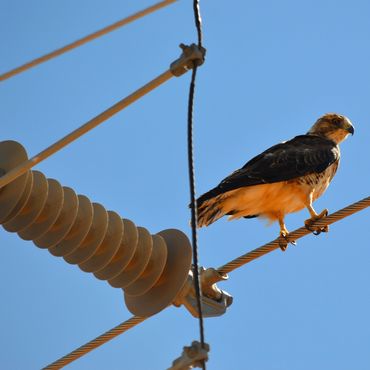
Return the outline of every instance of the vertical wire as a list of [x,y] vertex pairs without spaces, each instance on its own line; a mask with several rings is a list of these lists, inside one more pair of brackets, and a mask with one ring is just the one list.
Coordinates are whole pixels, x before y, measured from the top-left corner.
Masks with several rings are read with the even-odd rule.
[[195,181],[194,166],[193,143],[193,111],[195,87],[195,82],[197,70],[197,67],[193,67],[189,93],[188,116],[188,157],[189,179],[190,186],[191,208],[191,222],[192,236],[194,281],[198,308],[200,331],[200,340],[203,348],[204,344],[204,329],[202,308],[201,295],[201,289],[199,275],[198,254],[197,237],[197,233],[196,229],[197,225],[197,202],[195,196]]
[[202,21],[200,13],[199,0],[194,0],[193,2],[193,6],[195,22],[196,27],[197,31],[198,39],[198,46],[201,47],[202,47],[202,41],[203,37],[202,28]]
[[[202,296],[201,286],[199,276],[198,254],[197,237],[197,203],[195,195],[195,182],[194,165],[193,142],[193,110],[194,104],[195,84],[198,66],[195,64],[193,68],[189,92],[188,115],[188,156],[189,178],[190,186],[191,208],[191,223],[192,235],[193,257],[193,263],[194,281],[197,304],[199,319],[200,341],[203,349],[205,346],[204,325],[201,296]],[[193,0],[193,6],[195,23],[198,37],[198,47],[202,48],[202,34],[201,19],[199,5],[199,0]],[[203,370],[207,369],[204,359],[201,363]]]

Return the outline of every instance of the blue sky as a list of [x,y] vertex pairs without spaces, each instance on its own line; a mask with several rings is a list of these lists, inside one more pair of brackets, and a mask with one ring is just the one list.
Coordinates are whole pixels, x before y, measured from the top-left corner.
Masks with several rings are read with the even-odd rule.
[[[195,113],[195,161],[198,196],[252,157],[273,144],[306,132],[318,117],[327,112],[342,113],[351,119],[356,129],[356,134],[341,145],[342,159],[339,171],[325,195],[316,202],[316,209],[334,211],[369,195],[370,170],[368,148],[370,141],[369,3],[365,1],[253,1],[201,1],[207,61],[198,72]],[[369,211],[365,210],[332,226],[328,235],[307,236],[285,252],[276,251],[230,274],[229,280],[219,285],[233,295],[235,301],[224,316],[205,320],[206,341],[212,346],[208,368],[213,370],[370,369],[369,282],[370,278]],[[170,81],[41,164],[36,168],[52,178],[155,233],[175,226],[190,235],[189,225],[186,132],[189,74]],[[164,71],[179,55],[178,44],[196,41],[191,1],[181,1],[65,55],[0,84],[0,116],[2,140],[18,140],[32,156]],[[1,307],[0,362],[3,369],[38,369],[130,317],[120,291],[2,229],[0,235],[2,254],[0,272],[2,299]],[[0,6],[1,73],[74,40],[152,4],[150,0],[130,2],[86,0],[61,2],[2,0]],[[199,338],[198,323],[184,308],[170,307],[118,338],[70,365],[69,369],[166,369],[180,354],[183,346]],[[254,219],[229,222],[222,220],[199,232],[200,265],[216,267],[275,238],[279,227]],[[292,230],[303,225],[308,213],[303,211],[287,217],[287,227]]]

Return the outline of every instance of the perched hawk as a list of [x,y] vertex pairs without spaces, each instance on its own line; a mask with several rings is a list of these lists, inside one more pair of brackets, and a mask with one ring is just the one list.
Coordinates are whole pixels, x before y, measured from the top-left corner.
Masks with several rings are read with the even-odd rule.
[[[207,226],[225,215],[229,215],[229,219],[263,217],[271,221],[278,221],[280,225],[280,237],[287,240],[288,233],[284,221],[285,215],[302,209],[306,207],[312,217],[304,223],[308,229],[313,222],[326,216],[328,212],[326,209],[318,215],[311,204],[324,193],[337,170],[340,157],[339,143],[343,141],[349,134],[354,134],[354,128],[348,118],[338,114],[331,113],[320,117],[307,134],[298,136],[288,141],[273,146],[249,161],[244,166],[227,177],[216,187],[199,197],[197,201],[198,213],[198,227]],[[283,243],[280,248],[285,249]]]

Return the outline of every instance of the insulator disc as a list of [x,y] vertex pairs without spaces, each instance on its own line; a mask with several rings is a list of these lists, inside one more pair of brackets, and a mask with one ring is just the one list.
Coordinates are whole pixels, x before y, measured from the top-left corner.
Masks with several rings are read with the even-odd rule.
[[37,171],[32,171],[33,177],[33,183],[31,193],[26,204],[22,209],[19,214],[14,217],[9,221],[3,224],[4,229],[10,232],[22,231],[25,228],[32,224],[37,218],[40,214],[45,205],[48,193],[48,184],[45,176],[41,172]]
[[138,232],[136,227],[134,223],[127,219],[122,219],[123,224],[124,228],[123,237],[120,245],[118,250],[108,265],[94,274],[98,279],[105,280],[111,279],[121,273],[132,259],[135,253],[137,245],[138,239]]
[[43,248],[49,248],[55,245],[61,241],[67,235],[71,228],[76,218],[78,207],[78,198],[75,192],[71,188],[67,187],[63,187],[64,195],[64,200],[63,207],[58,218],[54,224],[45,234],[38,238],[33,241],[38,247]]
[[[19,177],[3,188],[0,189],[0,223],[3,223],[12,210],[17,204],[21,197],[24,191],[29,173],[27,172]],[[27,154],[22,145],[14,141],[4,141],[0,143],[0,169],[8,172],[28,159]]]
[[105,208],[101,204],[97,203],[93,203],[93,218],[91,227],[87,235],[77,250],[74,251],[66,256],[63,257],[65,261],[71,264],[77,264],[82,263],[90,259],[94,254],[102,243],[107,231],[108,227],[108,214]]
[[137,279],[143,272],[149,262],[150,257],[152,252],[153,242],[152,238],[148,230],[142,227],[138,227],[138,243],[136,251],[134,256],[128,265],[122,273],[112,279],[108,280],[108,283],[112,286],[118,288],[123,288],[127,286]]
[[108,228],[107,232],[103,241],[93,256],[88,260],[79,265],[80,269],[86,272],[94,272],[98,271],[106,266],[110,261],[114,255],[117,251],[121,242],[123,234],[123,225],[121,217],[117,213],[112,211],[108,211]]
[[30,225],[18,233],[21,238],[25,240],[30,240],[38,238],[42,236],[45,232],[49,230],[51,226],[55,223],[62,209],[64,197],[64,193],[62,187],[59,182],[53,179],[48,179],[48,197],[44,208],[41,213],[35,221],[35,222]]
[[167,258],[167,248],[166,243],[163,238],[159,235],[152,235],[153,243],[153,251],[151,257],[147,266],[143,273],[133,283],[128,286],[124,288],[125,294],[132,296],[142,295],[142,294],[146,293],[149,289],[153,287],[160,277],[164,270]]
[[128,309],[135,315],[143,317],[147,317],[155,314],[162,310],[171,304],[183,286],[187,279],[191,264],[192,252],[191,246],[189,241],[185,234],[178,230],[170,229],[157,233],[165,239],[168,251],[168,255],[166,265],[162,275],[153,288],[144,294],[139,296],[130,296],[125,294],[125,301]]
[[3,222],[4,223],[11,221],[11,220],[21,212],[26,205],[29,200],[31,193],[33,185],[33,175],[32,171],[28,171],[27,174],[28,174],[27,179],[26,185],[23,192],[21,197],[16,205],[9,214]]
[[86,196],[82,195],[78,195],[78,210],[75,222],[68,234],[61,242],[54,246],[49,248],[49,252],[55,256],[62,256],[67,255],[77,249],[87,235],[92,223],[93,215],[93,209],[92,205],[90,201]]

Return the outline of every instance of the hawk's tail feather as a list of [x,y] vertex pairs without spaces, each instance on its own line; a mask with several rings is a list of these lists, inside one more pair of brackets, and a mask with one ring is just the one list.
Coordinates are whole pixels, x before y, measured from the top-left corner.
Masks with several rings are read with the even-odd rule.
[[217,196],[203,201],[201,196],[197,201],[198,209],[198,227],[208,226],[226,214],[222,207],[222,200],[224,197],[223,193]]

